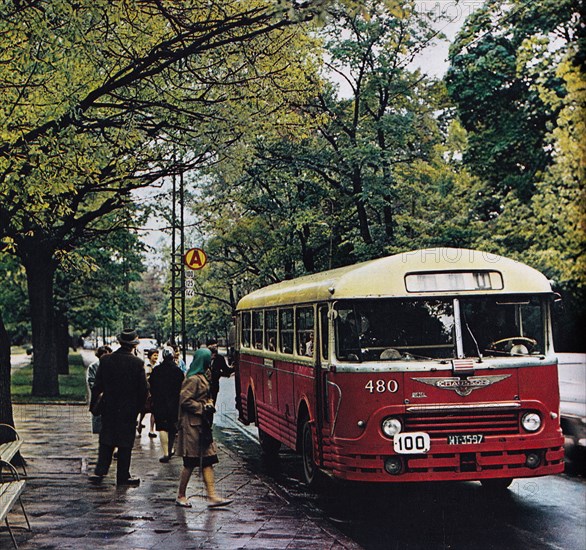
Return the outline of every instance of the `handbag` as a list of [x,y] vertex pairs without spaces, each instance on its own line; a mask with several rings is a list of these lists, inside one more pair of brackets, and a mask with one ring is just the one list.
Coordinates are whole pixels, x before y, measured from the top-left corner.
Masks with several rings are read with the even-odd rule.
[[99,416],[103,413],[104,403],[104,394],[105,393],[101,392],[94,397],[93,394],[91,400],[89,409],[91,413],[95,416]]
[[208,448],[213,442],[213,437],[212,428],[211,424],[205,414],[202,417],[202,423],[200,426],[199,434],[200,438],[200,447],[201,451]]

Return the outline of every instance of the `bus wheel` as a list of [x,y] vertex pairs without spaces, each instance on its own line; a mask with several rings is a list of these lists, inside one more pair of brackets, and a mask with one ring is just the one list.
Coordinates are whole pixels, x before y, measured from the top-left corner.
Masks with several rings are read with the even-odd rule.
[[276,439],[270,435],[265,432],[259,427],[258,431],[259,437],[259,441],[263,454],[269,457],[275,457],[278,453],[282,444]]
[[318,488],[320,477],[320,472],[315,463],[313,449],[313,442],[311,426],[309,421],[305,421],[302,428],[301,445],[301,449],[303,468],[303,474],[305,483],[312,488]]
[[513,480],[513,478],[499,478],[495,479],[485,479],[481,480],[481,485],[487,490],[494,492],[503,492],[509,487]]

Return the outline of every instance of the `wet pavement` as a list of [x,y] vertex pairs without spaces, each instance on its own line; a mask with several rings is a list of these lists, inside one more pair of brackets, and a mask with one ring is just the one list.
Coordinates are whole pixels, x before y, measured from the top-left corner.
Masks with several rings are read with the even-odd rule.
[[[90,484],[87,477],[93,470],[97,456],[97,435],[91,434],[91,420],[86,405],[14,405],[15,425],[24,441],[22,452],[25,458],[28,477],[23,499],[32,527],[31,534],[18,528],[15,533],[20,549],[94,549],[98,548],[141,549],[162,548],[166,550],[198,548],[213,549],[356,549],[360,547],[327,523],[309,515],[303,507],[291,502],[266,479],[250,471],[239,456],[222,443],[222,426],[235,430],[235,411],[228,409],[218,412],[216,431],[220,463],[215,466],[216,486],[220,495],[235,501],[227,508],[208,509],[202,482],[195,471],[187,490],[193,508],[185,509],[174,505],[182,461],[174,456],[167,465],[157,461],[161,455],[159,439],[148,438],[148,428],[136,440],[132,457],[131,473],[142,480],[138,488],[115,486],[115,461],[104,483],[97,486]],[[9,517],[12,527],[25,524],[17,506]],[[9,535],[4,528],[0,533],[0,548],[12,547]],[[233,390],[233,380],[225,380],[221,392]]]

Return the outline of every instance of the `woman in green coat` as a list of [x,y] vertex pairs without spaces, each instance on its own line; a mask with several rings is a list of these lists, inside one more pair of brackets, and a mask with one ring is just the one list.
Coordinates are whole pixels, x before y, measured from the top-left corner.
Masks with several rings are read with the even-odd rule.
[[221,498],[216,494],[214,479],[213,464],[218,463],[217,451],[211,435],[211,423],[208,419],[215,411],[210,394],[210,387],[206,372],[211,363],[211,351],[206,348],[200,348],[196,352],[182,385],[179,400],[179,423],[177,437],[177,454],[183,457],[183,468],[181,473],[176,505],[184,507],[192,507],[186,496],[186,489],[194,468],[199,467],[201,469],[209,503],[207,507],[216,507],[228,505],[233,501]]

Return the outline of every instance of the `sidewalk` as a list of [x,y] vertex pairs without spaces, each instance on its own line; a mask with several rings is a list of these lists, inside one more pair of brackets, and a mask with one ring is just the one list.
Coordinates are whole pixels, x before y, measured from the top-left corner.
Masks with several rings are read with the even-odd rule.
[[[27,461],[28,478],[23,500],[32,525],[32,533],[15,530],[20,549],[146,549],[163,548],[167,550],[194,548],[216,549],[323,549],[360,548],[342,534],[321,524],[290,504],[259,477],[248,472],[241,459],[222,444],[218,444],[220,462],[215,468],[217,487],[222,496],[235,499],[230,507],[211,510],[207,508],[202,484],[195,472],[188,488],[193,508],[185,509],[174,505],[182,459],[174,457],[169,464],[160,464],[159,438],[149,439],[147,428],[135,442],[131,472],[143,480],[139,488],[117,488],[115,484],[115,470],[111,470],[106,480],[98,487],[87,482],[87,475],[92,472],[97,456],[97,435],[91,434],[91,420],[86,405],[15,405],[14,412],[16,427],[24,441],[22,452]],[[0,547],[8,548],[12,545],[6,530],[0,532]],[[19,525],[22,517],[17,511],[11,514],[11,525]],[[231,392],[234,382],[225,379],[221,392]],[[231,421],[232,411],[227,411],[218,425]]]

